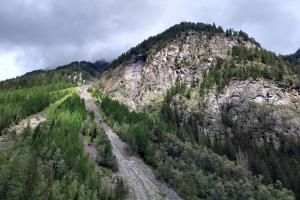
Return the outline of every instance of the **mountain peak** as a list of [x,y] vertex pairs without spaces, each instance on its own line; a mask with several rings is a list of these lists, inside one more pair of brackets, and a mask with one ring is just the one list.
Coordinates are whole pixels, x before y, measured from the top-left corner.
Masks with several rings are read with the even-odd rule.
[[296,56],[300,56],[300,47],[295,53]]
[[[139,108],[154,103],[161,102],[164,95],[175,83],[178,80],[188,85],[190,85],[201,82],[201,78],[204,72],[220,60],[230,61],[233,47],[244,47],[248,49],[260,49],[260,45],[243,32],[230,29],[224,32],[223,28],[208,24],[184,22],[173,26],[160,34],[144,41],[121,56],[112,63],[109,72],[102,76],[102,80],[104,92],[118,96],[118,98],[132,109]],[[116,74],[120,74],[117,79]]]
[[130,59],[133,55],[146,54],[152,47],[157,46],[158,49],[161,49],[174,40],[179,37],[186,33],[190,32],[203,33],[207,33],[210,37],[217,34],[223,35],[225,37],[236,37],[241,39],[245,41],[249,41],[259,47],[261,45],[252,38],[248,36],[248,34],[242,31],[236,31],[231,28],[225,31],[221,26],[216,26],[213,22],[213,24],[198,23],[188,22],[183,22],[174,25],[163,32],[154,36],[152,36],[142,42],[135,47],[131,48],[116,59],[110,64],[110,67],[114,68],[121,64],[125,61]]

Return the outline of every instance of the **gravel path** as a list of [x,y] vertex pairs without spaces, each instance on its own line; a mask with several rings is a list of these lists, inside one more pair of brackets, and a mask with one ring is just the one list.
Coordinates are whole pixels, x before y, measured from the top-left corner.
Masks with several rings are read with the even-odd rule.
[[91,96],[87,91],[89,86],[85,85],[78,88],[79,93],[81,97],[85,100],[86,108],[91,111],[95,114],[95,119],[97,124],[102,124],[107,135],[111,143],[113,148],[113,152],[117,159],[119,167],[118,175],[122,177],[127,183],[130,191],[129,198],[133,199],[142,200],[157,200],[162,199],[177,200],[181,200],[177,193],[166,184],[158,180],[155,176],[150,168],[140,159],[134,156],[130,155],[127,151],[127,144],[123,142],[111,128],[105,123],[101,121],[101,117],[97,107]]

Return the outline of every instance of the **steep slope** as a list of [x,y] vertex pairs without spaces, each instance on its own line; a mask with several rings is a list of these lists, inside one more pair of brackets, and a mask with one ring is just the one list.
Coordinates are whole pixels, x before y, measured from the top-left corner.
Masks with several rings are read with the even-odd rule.
[[79,98],[76,94],[72,94],[50,112],[47,117],[46,121],[42,123],[33,130],[29,128],[25,128],[19,136],[12,135],[12,142],[8,149],[1,149],[0,154],[0,198],[4,200],[8,199],[89,199],[93,200],[100,199],[106,199],[121,200],[122,198],[120,191],[114,191],[102,182],[103,174],[96,171],[93,164],[84,151],[80,138],[80,132],[84,119],[89,115],[85,108],[84,101]]
[[[86,123],[93,116],[86,110],[84,102],[75,92],[75,85],[80,85],[95,78],[92,73],[97,72],[88,66],[81,62],[62,67],[51,71],[36,71],[17,78],[0,83],[0,133],[0,199],[105,199],[120,200],[124,198],[126,191],[122,180],[118,179],[113,188],[103,182],[105,176],[103,172],[95,169],[99,167],[99,162],[95,163],[89,158],[82,141],[80,133],[84,131],[88,136],[93,138],[97,148],[104,151],[97,151],[97,156],[106,159],[111,159],[110,144],[98,133],[98,129],[93,129],[90,134],[90,122]],[[110,165],[104,165],[109,170]]]
[[[299,74],[297,65],[298,53],[289,57],[279,56],[262,48],[259,44],[242,32],[230,30],[225,31],[220,27],[199,23],[181,23],[131,49],[107,66],[106,62],[76,62],[48,71],[37,71],[0,83],[0,111],[5,114],[0,116],[0,127],[1,135],[6,133],[5,129],[27,117],[42,110],[65,95],[65,89],[90,82],[95,83],[96,77],[100,77],[100,87],[106,96],[99,91],[95,92],[97,99],[101,99],[100,106],[101,112],[107,121],[104,126],[114,148],[114,152],[120,163],[120,174],[126,177],[130,173],[129,182],[139,197],[149,199],[164,198],[174,199],[171,195],[180,198],[171,190],[170,194],[161,189],[160,180],[166,183],[185,199],[291,199],[300,198],[300,149]],[[87,111],[96,111],[93,101],[91,110],[77,95],[73,95],[47,115],[47,120],[34,130],[22,129],[23,134],[16,137],[14,133],[10,133],[13,143],[9,148],[0,151],[0,197],[4,199],[53,199],[122,199],[125,192],[123,182],[113,190],[101,182],[103,175],[96,164],[105,162],[112,167],[117,163],[107,163],[108,159],[113,158],[108,139],[100,141],[99,153],[96,146],[97,142],[91,142],[94,148],[92,153],[86,150],[85,136],[97,139],[100,135],[94,120],[99,124],[99,113],[95,112],[95,117]],[[128,154],[128,149],[142,158],[150,167]],[[95,154],[102,153],[100,161]],[[93,154],[91,161],[86,154]],[[167,193],[165,197],[158,192]]]
[[[163,121],[180,141],[198,145],[205,146],[220,155],[225,155],[231,160],[251,171],[256,175],[262,174],[264,183],[274,183],[278,180],[286,187],[293,190],[298,198],[300,198],[300,177],[299,173],[300,151],[300,118],[299,107],[300,103],[299,86],[299,73],[297,69],[296,59],[297,53],[290,58],[279,56],[262,48],[259,44],[242,32],[235,32],[231,30],[223,31],[213,25],[182,23],[171,28],[158,36],[145,41],[138,46],[132,49],[112,63],[113,67],[100,76],[100,87],[105,94],[127,106],[132,110],[149,112],[155,116],[160,115],[158,121]],[[129,129],[122,134],[131,134]],[[167,179],[172,185],[172,179]],[[167,134],[163,130],[161,134]]]
[[300,84],[300,49],[298,49],[295,53],[290,55],[286,56],[283,57],[289,64],[295,75],[295,77],[297,80],[297,86],[299,86]]
[[[133,109],[138,109],[145,106],[161,102],[168,89],[175,85],[176,79],[189,85],[200,83],[205,70],[220,59],[229,59],[228,56],[232,47],[241,45],[250,48],[260,47],[259,45],[248,38],[242,32],[227,36],[221,29],[214,26],[201,24],[194,25],[189,23],[185,23],[175,26],[158,36],[158,39],[150,39],[150,41],[154,40],[155,42],[144,41],[140,46],[147,46],[140,49],[139,46],[132,50],[127,54],[128,59],[121,63],[115,69],[109,70],[101,76],[100,82],[103,92],[116,99],[124,103]],[[125,58],[121,57],[111,64],[117,63]],[[160,35],[166,35],[164,38]]]
[[287,56],[284,56],[285,59],[293,65],[299,65],[300,63],[300,49],[298,49],[295,53]]
[[93,63],[83,61],[79,62],[74,62],[57,68],[53,70],[37,70],[26,74],[22,76],[0,82],[0,112],[6,114],[0,115],[0,133],[2,133],[6,127],[7,129],[10,125],[18,123],[23,118],[41,111],[51,103],[55,102],[65,91],[64,89],[87,83],[86,82],[94,81],[104,69],[105,71],[107,63],[105,61]]
[[130,199],[141,199],[145,200],[149,199],[153,199],[157,200],[161,199],[178,200],[182,200],[168,185],[157,180],[157,179],[149,167],[144,164],[140,159],[133,156],[127,151],[128,147],[116,134],[106,123],[102,122],[100,113],[90,93],[87,91],[89,87],[88,85],[80,87],[80,94],[81,98],[85,100],[85,104],[88,110],[94,113],[95,119],[97,124],[99,125],[103,124],[104,129],[109,138],[111,145],[112,143],[113,150],[118,162],[119,167],[118,174],[127,182],[130,189]]
[[[267,185],[263,184],[262,177],[254,177],[245,169],[224,157],[213,152],[211,146],[204,145],[205,140],[206,142],[210,138],[202,134],[200,139],[201,143],[193,142],[185,132],[186,128],[192,131],[194,127],[188,127],[193,124],[179,125],[173,122],[169,121],[172,118],[165,118],[166,112],[162,112],[162,115],[155,116],[144,113],[131,112],[123,105],[106,97],[102,96],[101,105],[101,110],[105,115],[107,120],[116,131],[119,137],[128,143],[133,151],[137,153],[151,166],[158,177],[169,184],[185,199],[294,199],[293,193],[287,190],[278,182],[274,185]],[[180,87],[173,91],[183,91]],[[180,117],[175,119],[179,121]]]

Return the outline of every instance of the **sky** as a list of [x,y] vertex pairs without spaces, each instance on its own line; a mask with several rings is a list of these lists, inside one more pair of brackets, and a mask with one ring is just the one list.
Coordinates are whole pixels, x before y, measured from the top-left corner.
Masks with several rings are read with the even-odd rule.
[[243,30],[253,37],[267,49],[279,54],[292,54],[300,47],[300,0],[170,0],[37,0],[0,0],[0,81],[17,76],[36,69],[48,69],[75,61],[85,60],[94,62],[101,59],[112,60],[125,51],[151,36],[161,32],[172,25],[185,21],[209,23],[214,23],[225,28],[233,28],[237,30]]

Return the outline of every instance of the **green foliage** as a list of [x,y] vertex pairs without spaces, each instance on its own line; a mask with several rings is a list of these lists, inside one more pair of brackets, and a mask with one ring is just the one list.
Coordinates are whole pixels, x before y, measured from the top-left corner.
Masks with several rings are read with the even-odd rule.
[[[37,71],[31,72],[20,77],[15,78],[0,82],[0,86],[1,90],[9,90],[27,88],[39,86],[46,86],[50,84],[56,83],[60,83],[55,85],[59,88],[68,87],[72,86],[71,82],[68,81],[64,75],[55,71],[50,71],[50,72],[39,70],[41,71]],[[63,86],[59,86],[59,84],[61,85]]]
[[116,187],[115,189],[114,198],[117,200],[121,200],[126,199],[127,193],[128,195],[128,190],[123,180],[124,179],[119,178],[117,181]]
[[287,56],[282,57],[289,63],[290,63],[290,64],[296,73],[299,74],[300,72],[300,49],[298,49],[295,53]]
[[[73,86],[76,82],[71,75],[77,75],[77,79],[80,72],[83,80],[88,80],[99,75],[98,68],[97,64],[83,61],[80,62],[73,62],[67,65],[59,67],[54,70],[48,70],[50,71],[42,70],[38,70],[31,72],[19,77],[0,82],[0,90],[8,90],[26,88],[37,86],[46,86],[50,84],[56,84],[60,89],[63,86],[58,86],[59,84],[64,85],[68,84],[68,87]],[[99,71],[103,71],[101,68]]]
[[92,95],[93,99],[94,97],[99,103],[104,97],[104,95],[98,90],[93,87],[90,87],[90,89],[89,87],[87,91]]
[[[134,150],[143,155],[146,151],[149,138],[149,133],[151,130],[152,121],[148,118],[146,114],[142,113],[130,112],[126,106],[120,104],[116,101],[112,100],[108,97],[104,97],[101,102],[101,108],[106,114],[110,113],[111,118],[116,121],[120,124],[124,124],[124,127],[118,131],[120,136],[123,140],[128,141]],[[144,123],[137,123],[141,121]]]
[[138,121],[147,121],[147,124],[150,123],[148,118],[146,114],[144,113],[130,112],[126,106],[121,104],[117,101],[113,100],[106,96],[106,97],[103,98],[101,102],[101,109],[106,113],[110,113],[113,119],[114,120],[120,123],[128,123],[128,124],[137,122]]
[[118,169],[118,164],[115,156],[113,155],[112,148],[111,144],[107,136],[104,131],[103,127],[102,126],[97,130],[97,134],[95,140],[94,138],[94,143],[95,143],[98,155],[98,160],[97,160],[100,165],[107,167],[113,170],[113,171],[117,171]]
[[0,116],[0,131],[14,123],[18,122],[25,117],[38,112],[42,110],[50,104],[61,98],[66,95],[67,91],[56,91],[64,88],[70,85],[63,84],[57,83],[59,84],[54,84],[46,86],[39,86],[28,88],[19,89],[13,90],[8,90],[0,91],[0,113],[6,113]]
[[[181,116],[174,105],[171,108],[169,99],[171,99],[177,93],[173,91],[172,95],[166,95],[162,111],[165,113],[172,113],[169,115],[165,115],[162,113],[163,118],[162,119],[169,124],[178,127],[175,135],[183,141],[187,141],[188,137],[194,143],[200,144],[212,149],[220,155],[226,155],[231,160],[236,161],[238,154],[243,153],[246,161],[249,165],[249,170],[256,175],[264,175],[262,181],[267,184],[274,183],[278,180],[282,181],[283,186],[294,191],[297,198],[299,193],[298,186],[299,184],[298,167],[294,165],[299,162],[299,144],[294,140],[279,134],[280,138],[279,144],[284,144],[277,151],[275,148],[275,143],[266,141],[264,146],[256,145],[256,135],[259,135],[258,131],[270,132],[273,126],[275,128],[274,120],[271,120],[265,116],[261,116],[258,125],[253,124],[249,129],[245,128],[244,122],[242,119],[240,123],[233,122],[230,116],[231,105],[225,106],[224,105],[221,117],[224,128],[229,127],[232,131],[232,135],[226,135],[224,138],[223,135],[215,135],[214,137],[199,133],[199,128],[204,126],[202,119],[195,116]],[[211,77],[217,73],[210,73]],[[269,111],[262,111],[263,114]],[[188,118],[188,120],[183,120],[184,118]],[[206,76],[206,80],[210,80]],[[190,136],[195,136],[194,138]]]
[[200,113],[190,113],[189,116],[181,116],[181,115],[178,111],[178,110],[177,106],[175,102],[172,103],[172,99],[175,95],[179,94],[183,95],[188,94],[190,90],[186,88],[185,84],[176,83],[176,85],[169,90],[166,95],[162,104],[162,106],[160,112],[160,119],[164,121],[176,134],[182,141],[199,141],[199,135],[197,132],[197,127],[202,125],[203,117],[204,116]]
[[300,48],[296,53],[286,56],[281,57],[289,64],[289,67],[295,75],[294,79],[290,80],[291,84],[289,85],[294,85],[298,90],[300,87]]
[[235,60],[237,60],[238,63],[241,63],[245,61],[255,61],[268,65],[272,66],[281,64],[281,65],[285,64],[284,60],[280,57],[276,56],[276,54],[272,52],[268,51],[264,49],[252,48],[247,48],[243,46],[234,46],[232,49],[232,55]]
[[95,137],[96,139],[97,131],[97,127],[95,121],[95,120],[92,114],[88,114],[86,119],[83,123],[82,125],[82,129],[81,131],[82,135],[90,136],[92,139],[92,141]]
[[[293,138],[280,134],[272,133],[278,137],[280,146],[278,150],[275,147],[275,141],[268,141],[264,135],[269,132],[273,133],[271,128],[275,127],[274,121],[265,116],[260,116],[260,120],[259,124],[252,123],[251,127],[247,127],[241,122],[237,121],[233,122],[230,113],[232,106],[230,105],[225,105],[222,111],[222,121],[225,127],[230,127],[232,131],[232,136],[224,138],[214,138],[214,144],[212,147],[214,151],[221,155],[225,155],[232,160],[237,160],[237,155],[241,152],[246,155],[248,161],[249,169],[256,175],[260,174],[263,175],[265,183],[276,183],[277,179],[281,181],[282,185],[294,191],[297,198],[300,198],[300,193],[299,189],[300,181],[299,165],[296,163],[300,163],[300,143]],[[257,138],[261,133],[264,141],[263,146],[257,144]],[[272,111],[264,111],[268,113]],[[260,113],[255,114],[259,116]]]
[[[143,113],[131,112],[123,105],[106,97],[101,101],[101,107],[106,116],[117,123],[117,133],[126,141],[130,144],[132,148],[144,158],[146,162],[154,168],[157,176],[171,185],[180,195],[186,199],[294,199],[293,193],[283,188],[276,188],[272,185],[267,186],[263,184],[261,178],[254,177],[247,171],[241,167],[236,165],[225,157],[221,157],[203,145],[193,144],[184,141],[175,134],[183,127],[177,124],[173,119],[166,119],[167,115],[161,115],[157,118],[153,118]],[[172,89],[167,96],[165,102],[169,102],[172,94],[185,91],[184,87],[178,85],[176,89]],[[174,126],[172,122],[175,122]]]
[[204,92],[206,89],[210,89],[216,86],[219,93],[227,85],[228,85],[230,81],[234,79],[241,80],[245,80],[250,78],[257,79],[261,78],[268,79],[276,81],[284,81],[285,70],[282,64],[276,63],[268,67],[261,64],[255,64],[253,63],[242,66],[238,65],[237,66],[233,60],[230,64],[220,61],[214,66],[213,66],[206,71],[203,77],[200,87],[200,93]]
[[15,145],[10,149],[0,152],[0,178],[0,193],[1,199],[42,199],[114,199],[111,191],[104,186],[101,181],[101,177],[96,172],[92,163],[84,152],[79,133],[80,133],[81,125],[86,116],[84,102],[77,95],[73,95],[51,113],[47,121],[33,131],[29,130],[29,134],[26,134],[22,137],[17,137],[15,141]]

